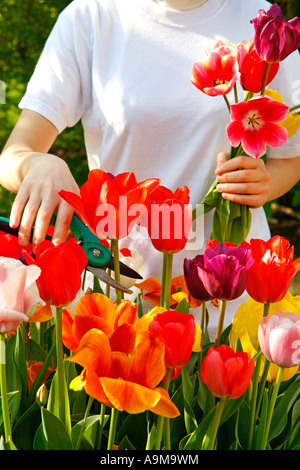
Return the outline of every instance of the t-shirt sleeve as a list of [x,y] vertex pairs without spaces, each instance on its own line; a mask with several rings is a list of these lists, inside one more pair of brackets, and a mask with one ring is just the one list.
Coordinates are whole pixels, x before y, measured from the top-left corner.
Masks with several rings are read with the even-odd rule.
[[[90,31],[88,10],[75,8],[78,2],[72,2],[59,16],[49,36],[27,87],[25,94],[19,104],[20,109],[30,109],[42,115],[55,125],[60,134],[67,127],[72,127],[80,120],[87,104],[87,82],[89,78],[88,65],[89,37]],[[83,13],[86,13],[83,20]]]
[[[298,51],[295,51],[286,58],[285,60],[280,63],[279,70],[277,75],[267,88],[279,91],[286,105],[290,108],[300,104],[300,55]],[[300,127],[295,134],[287,140],[285,144],[278,148],[268,148],[268,154],[269,158],[291,158],[300,156]]]

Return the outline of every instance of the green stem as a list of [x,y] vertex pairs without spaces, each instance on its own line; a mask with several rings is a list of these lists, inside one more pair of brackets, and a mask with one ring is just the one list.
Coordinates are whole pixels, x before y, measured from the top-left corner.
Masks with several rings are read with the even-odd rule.
[[238,98],[237,86],[235,82],[233,89],[234,91],[235,103],[238,103],[239,99]]
[[300,108],[300,105],[296,105],[294,106],[289,108],[289,111],[290,113]]
[[84,419],[83,423],[81,427],[77,442],[75,449],[76,450],[78,450],[80,446],[82,437],[84,433],[86,427],[86,423],[89,413],[91,406],[94,400],[94,398],[90,396],[89,398],[85,412]]
[[62,333],[62,307],[56,307],[56,321],[55,328],[56,350],[57,372],[57,382],[58,404],[58,418],[60,419],[67,429],[69,428],[68,424],[69,422],[68,418],[68,414],[66,399],[66,386],[64,366],[63,350]]
[[228,99],[226,95],[223,95],[223,97],[227,106],[227,107],[229,111],[230,114],[231,112],[231,107]]
[[219,402],[218,403],[214,417],[213,421],[210,426],[207,433],[204,438],[203,441],[201,450],[212,450],[214,449],[217,433],[219,426],[224,406],[226,401],[226,397],[221,397]]
[[170,306],[171,286],[172,276],[173,254],[168,254],[167,252],[166,257],[165,273],[164,286],[164,297],[163,304],[162,306],[168,310],[169,310]]
[[203,342],[205,323],[206,306],[206,302],[202,302],[201,305],[201,316],[200,325],[201,331],[200,344],[200,348],[198,360],[199,364],[198,363],[199,371],[200,371],[202,363],[202,359],[203,353],[202,351],[203,347]]
[[270,303],[265,303],[263,309],[263,317],[266,317],[269,313],[270,307]]
[[160,305],[163,306],[164,304],[165,287],[166,269],[166,264],[167,254],[165,253],[163,253],[163,260],[162,273],[161,288]]
[[265,90],[267,82],[269,72],[271,64],[267,63],[265,72],[262,85],[261,94],[262,96],[265,92]]
[[272,418],[276,400],[281,382],[283,371],[284,373],[284,369],[283,367],[279,367],[279,368],[274,386],[272,392],[267,414],[267,418],[264,436],[263,448],[261,449],[265,450],[268,442],[269,432]]
[[118,419],[118,415],[119,413],[117,409],[116,408],[112,408],[111,410],[110,423],[109,434],[108,439],[107,450],[113,450],[114,445],[115,441],[116,432]]
[[[114,268],[115,278],[116,282],[120,283],[120,273],[119,254],[118,239],[113,239],[112,238],[111,243],[113,249],[114,261]],[[121,303],[122,299],[121,293],[122,292],[117,289],[116,290],[116,302],[117,304]]]
[[104,422],[105,418],[106,404],[105,406],[102,402],[101,406],[100,415],[100,419],[98,428],[97,432],[95,449],[98,450],[102,449],[101,448],[101,444],[103,432],[105,421]]
[[218,326],[216,335],[214,347],[216,348],[220,345],[220,341],[221,335],[223,331],[223,327],[224,323],[225,315],[227,301],[225,300],[220,300],[220,310]]
[[[158,416],[157,426],[157,430],[156,445],[154,450],[160,450],[164,425],[165,419],[163,416]],[[167,370],[166,375],[163,382],[163,388],[166,390],[170,389],[169,388],[170,383],[172,374],[172,368],[167,367]],[[170,437],[166,437],[165,441],[170,443]],[[168,429],[169,431],[169,426]]]
[[5,334],[0,332],[0,388],[2,407],[2,412],[4,425],[5,441],[8,442],[11,438],[12,433],[11,431],[10,414],[8,402],[7,391],[6,367],[6,355]]
[[256,360],[256,363],[252,379],[252,393],[250,405],[250,417],[248,437],[248,450],[252,449],[253,436],[255,420],[257,401],[257,394],[259,378],[261,363],[261,359],[262,355],[260,350]]
[[256,409],[256,419],[257,419],[260,408],[262,401],[264,391],[268,373],[269,372],[270,364],[270,363],[266,358],[265,361],[263,373],[260,381],[258,395]]

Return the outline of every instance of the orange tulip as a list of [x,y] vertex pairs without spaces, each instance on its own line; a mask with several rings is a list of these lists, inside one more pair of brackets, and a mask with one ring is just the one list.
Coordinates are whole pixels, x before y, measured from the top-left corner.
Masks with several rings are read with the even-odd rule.
[[[183,274],[172,279],[171,284],[171,289],[170,308],[175,309],[181,300],[185,299],[188,303],[190,308],[195,308],[201,305],[201,301],[196,300],[189,294]],[[142,291],[142,296],[145,300],[149,300],[153,306],[160,306],[161,287],[161,283],[155,277],[151,277],[143,281],[134,285]]]
[[[134,325],[137,320],[137,305],[133,302],[126,300],[117,306],[105,295],[98,293],[94,293],[90,295],[86,294],[79,299],[75,309],[75,317],[65,308],[62,321],[62,335],[65,346],[75,353],[83,336],[90,330],[94,328],[98,329],[104,332],[109,339],[112,350],[116,347],[122,347],[122,351],[127,353],[131,352],[134,346],[135,334],[135,330]],[[121,334],[124,342],[119,342]]]
[[96,399],[100,402],[115,408],[132,414],[139,413],[149,410],[159,415],[171,418],[178,416],[180,412],[170,399],[168,393],[158,385],[164,377],[166,370],[164,364],[164,344],[147,331],[138,331],[133,352],[129,355],[121,351],[112,351],[109,339],[103,331],[92,329],[83,336],[76,353],[68,359],[81,365],[84,369],[81,375],[73,380],[69,386],[73,389],[77,390],[84,387],[87,394]]

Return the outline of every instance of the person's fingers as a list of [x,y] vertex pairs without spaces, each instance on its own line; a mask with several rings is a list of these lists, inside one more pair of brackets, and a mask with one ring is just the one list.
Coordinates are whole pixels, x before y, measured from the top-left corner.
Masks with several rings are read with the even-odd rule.
[[242,169],[249,170],[258,169],[265,170],[265,165],[262,159],[254,159],[253,157],[245,156],[238,156],[229,160],[221,161],[217,168],[216,174],[217,172],[218,177],[226,173]]
[[19,226],[19,241],[20,245],[25,246],[29,243],[31,237],[31,233],[32,229],[39,207],[39,201],[30,197],[24,209]]
[[254,208],[260,207],[264,205],[267,199],[266,198],[262,193],[258,194],[246,194],[226,193],[222,193],[222,197],[227,200],[240,204],[247,205]]
[[66,240],[69,232],[69,229],[73,214],[74,210],[69,204],[64,201],[62,201],[58,207],[56,219],[54,233],[52,238],[53,244],[58,244]]
[[36,247],[39,243],[45,239],[47,232],[55,207],[52,201],[43,200],[36,214],[34,225],[34,229],[32,241],[34,252]]
[[229,153],[224,152],[220,152],[217,156],[217,160],[216,173],[217,174],[219,173],[219,169],[223,166],[223,164],[229,160]]

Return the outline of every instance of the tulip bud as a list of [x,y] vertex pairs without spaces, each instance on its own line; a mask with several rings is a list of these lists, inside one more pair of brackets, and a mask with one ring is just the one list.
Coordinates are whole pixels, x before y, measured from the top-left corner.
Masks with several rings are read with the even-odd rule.
[[46,405],[48,397],[48,391],[44,383],[39,388],[36,394],[36,400],[37,404],[41,407]]

